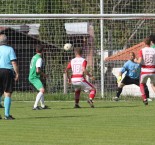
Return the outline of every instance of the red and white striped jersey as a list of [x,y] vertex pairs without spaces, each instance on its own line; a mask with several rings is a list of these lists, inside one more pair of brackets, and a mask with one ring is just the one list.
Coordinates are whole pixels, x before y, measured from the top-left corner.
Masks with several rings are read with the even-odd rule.
[[73,59],[72,59],[68,65],[67,67],[68,69],[72,69],[72,74],[71,81],[74,82],[79,81],[83,81],[84,79],[84,73],[82,68],[84,67],[85,69],[87,65],[87,61],[83,58],[81,57],[77,57]]
[[139,53],[139,57],[143,58],[142,59],[142,63],[141,72],[143,74],[154,74],[155,72],[155,48],[148,47],[144,47],[146,48],[141,49]]

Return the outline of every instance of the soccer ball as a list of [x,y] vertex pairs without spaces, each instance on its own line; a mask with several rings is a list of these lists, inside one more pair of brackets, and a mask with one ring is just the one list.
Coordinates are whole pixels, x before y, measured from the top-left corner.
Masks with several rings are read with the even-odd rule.
[[67,51],[71,50],[72,48],[72,44],[68,43],[67,42],[64,46],[64,50]]

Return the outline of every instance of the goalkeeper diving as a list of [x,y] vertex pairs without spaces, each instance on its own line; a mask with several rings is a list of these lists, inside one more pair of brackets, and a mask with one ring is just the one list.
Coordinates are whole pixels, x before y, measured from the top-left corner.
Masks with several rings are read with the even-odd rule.
[[[119,101],[120,93],[121,95],[124,86],[127,85],[135,84],[135,85],[139,86],[140,78],[140,74],[141,68],[140,64],[135,63],[134,60],[136,57],[135,58],[135,54],[134,52],[130,52],[129,55],[130,58],[129,59],[123,66],[121,69],[117,78],[118,87],[116,92],[116,96],[113,98],[115,101]],[[152,101],[149,97],[149,91],[147,85],[144,86],[145,90],[145,91],[148,101]],[[125,76],[122,80],[122,73],[123,75],[126,72]]]

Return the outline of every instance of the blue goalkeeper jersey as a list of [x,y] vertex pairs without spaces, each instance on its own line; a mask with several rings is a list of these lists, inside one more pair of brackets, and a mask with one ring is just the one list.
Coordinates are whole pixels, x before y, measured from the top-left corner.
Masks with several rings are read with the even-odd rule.
[[126,72],[126,76],[130,76],[128,77],[135,79],[139,79],[140,75],[140,72],[141,68],[140,64],[138,64],[130,60],[128,60],[121,69],[121,71],[122,75],[125,71]]

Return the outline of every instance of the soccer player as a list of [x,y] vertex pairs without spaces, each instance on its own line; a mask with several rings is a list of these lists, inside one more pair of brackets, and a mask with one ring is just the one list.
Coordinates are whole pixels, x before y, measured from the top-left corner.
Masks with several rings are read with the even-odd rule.
[[[82,59],[82,49],[80,48],[75,48],[74,52],[75,54],[75,58],[72,59],[69,63],[65,71],[67,74],[68,80],[70,84],[71,82],[74,87],[75,91],[75,104],[74,108],[80,108],[79,104],[80,94],[82,90],[87,91],[89,91],[89,98],[87,102],[89,103],[91,108],[94,108],[93,100],[95,96],[96,92],[96,90],[94,86],[90,83],[87,81],[86,80],[84,76],[85,75],[89,76],[90,79],[94,80],[94,77],[86,70],[87,62],[83,57]],[[72,69],[72,74],[70,78],[69,71],[71,69]]]
[[0,95],[4,94],[4,100],[5,114],[5,118],[3,119],[10,120],[16,119],[11,115],[10,116],[11,100],[11,96],[12,96],[14,80],[17,81],[19,76],[17,61],[17,58],[13,48],[7,45],[7,39],[6,35],[2,34],[0,36]]
[[[117,87],[116,97],[112,98],[116,101],[119,101],[120,93],[121,95],[124,86],[127,85],[135,84],[135,85],[139,86],[140,72],[141,67],[140,64],[138,64],[134,62],[135,56],[134,52],[130,52],[129,57],[130,55],[130,60],[127,61],[124,65],[119,73],[119,75],[117,79],[117,81],[119,84],[118,89]],[[147,85],[145,84],[144,86],[146,94],[148,99],[150,99],[149,96],[149,91]],[[123,72],[124,73],[126,72],[125,76],[121,82],[122,76]],[[151,99],[150,101],[152,101]]]
[[149,77],[151,81],[151,83],[150,81],[153,90],[155,93],[155,49],[150,46],[155,46],[155,35],[151,35],[143,42],[151,44],[150,45],[145,47],[139,51],[139,57],[137,61],[135,58],[135,62],[136,62],[142,65],[141,70],[140,84],[140,88],[142,95],[143,102],[146,106],[147,104],[148,106],[147,95],[144,88],[145,88],[146,83]]
[[[43,47],[39,45],[37,45],[36,48],[36,54],[32,57],[30,65],[29,78],[29,82],[39,91],[36,97],[35,104],[34,102],[33,110],[48,109],[48,105],[47,107],[44,102],[44,97],[45,89],[42,82],[41,81],[41,77],[46,77],[48,76],[44,73],[43,73],[41,69],[43,60],[42,59]],[[39,100],[41,104],[41,107],[38,106]]]

